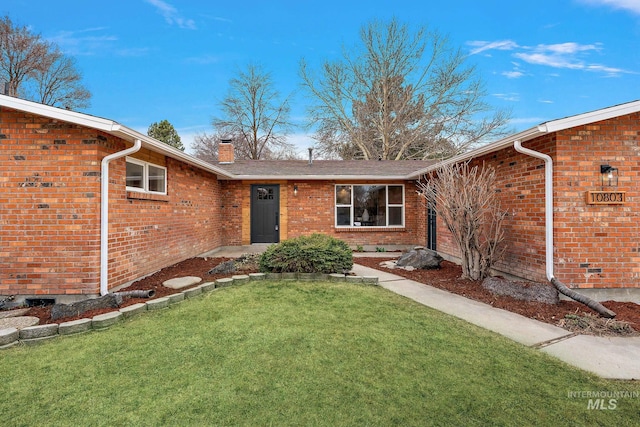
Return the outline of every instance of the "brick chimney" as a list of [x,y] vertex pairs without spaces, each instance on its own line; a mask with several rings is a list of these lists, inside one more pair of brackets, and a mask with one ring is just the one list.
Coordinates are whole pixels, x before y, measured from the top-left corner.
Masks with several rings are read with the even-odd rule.
[[219,164],[229,164],[234,163],[235,157],[234,151],[234,147],[230,139],[224,139],[220,141],[218,152]]

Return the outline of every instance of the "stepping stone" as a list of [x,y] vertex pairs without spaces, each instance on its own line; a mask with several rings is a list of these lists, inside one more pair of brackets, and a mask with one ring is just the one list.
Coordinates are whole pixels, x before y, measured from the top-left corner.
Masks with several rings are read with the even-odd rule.
[[2,319],[12,317],[22,316],[27,313],[30,309],[31,308],[24,308],[20,309],[17,309],[5,311],[1,311],[0,314],[0,319]]
[[163,286],[173,289],[179,289],[196,284],[201,282],[202,280],[201,278],[193,276],[185,276],[187,277],[174,278],[163,282]]
[[15,317],[11,317],[0,319],[0,329],[9,328],[15,328],[19,330],[31,326],[38,325],[39,321],[39,318],[30,316],[19,316]]

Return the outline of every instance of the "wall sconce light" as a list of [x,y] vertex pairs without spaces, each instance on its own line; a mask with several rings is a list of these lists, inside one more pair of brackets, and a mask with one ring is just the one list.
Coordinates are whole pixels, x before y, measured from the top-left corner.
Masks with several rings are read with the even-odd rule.
[[600,165],[601,181],[602,187],[609,186],[618,186],[618,169],[611,166],[607,164],[603,165]]
[[294,196],[297,196],[298,192],[298,186],[296,185],[294,185],[294,192],[293,190]]

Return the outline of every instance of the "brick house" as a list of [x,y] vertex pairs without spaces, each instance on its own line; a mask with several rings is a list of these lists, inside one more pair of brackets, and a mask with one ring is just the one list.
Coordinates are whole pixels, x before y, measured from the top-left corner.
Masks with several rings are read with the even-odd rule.
[[[458,254],[446,230],[417,193],[416,181],[438,169],[437,161],[250,161],[234,160],[231,144],[221,144],[219,164],[208,164],[114,121],[0,95],[0,295],[16,295],[20,298],[55,298],[59,303],[101,294],[169,265],[220,247],[273,242],[318,231],[343,239],[354,247],[394,249],[423,244],[454,260]],[[575,287],[640,289],[638,226],[638,133],[640,129],[640,101],[543,124],[452,159],[447,162],[471,161],[493,165],[501,178],[497,188],[508,211],[508,254],[498,270],[536,281],[544,280],[546,261],[545,198],[545,161],[515,151],[514,142],[549,156],[554,168],[550,183],[553,196],[552,259],[553,275]],[[602,181],[600,165],[615,167],[613,179]],[[603,202],[603,197],[624,197],[624,203],[616,202]],[[587,194],[598,199],[596,204],[587,203]]]
[[[468,161],[478,165],[486,164],[496,169],[498,180],[496,191],[500,193],[502,206],[510,212],[506,222],[507,254],[497,271],[536,281],[543,281],[551,275],[565,283],[595,297],[640,301],[640,100],[591,112],[547,122],[443,162],[448,163]],[[432,248],[442,255],[455,260],[459,253],[444,225],[437,221]],[[433,165],[419,172],[424,175],[434,172],[438,165]]]

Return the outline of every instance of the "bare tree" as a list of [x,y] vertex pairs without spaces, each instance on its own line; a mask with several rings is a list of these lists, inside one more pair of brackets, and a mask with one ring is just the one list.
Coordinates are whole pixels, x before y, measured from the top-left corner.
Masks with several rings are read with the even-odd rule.
[[386,24],[375,21],[360,29],[361,47],[351,51],[344,49],[342,59],[334,62],[325,62],[318,73],[314,73],[303,59],[300,70],[303,86],[316,103],[309,108],[311,123],[317,131],[318,148],[325,154],[339,154],[368,159],[392,159],[444,157],[460,153],[491,136],[501,134],[509,116],[505,111],[494,111],[482,100],[485,94],[482,82],[478,79],[474,67],[464,65],[465,56],[459,51],[450,47],[446,38],[423,27],[412,33],[410,28],[394,19]]
[[210,135],[205,132],[194,135],[194,142],[191,147],[194,153],[194,156],[200,159],[213,164],[218,162],[218,146],[221,139],[220,135]]
[[[243,141],[241,135],[233,135],[216,133],[210,134],[205,133],[194,135],[194,142],[192,146],[195,157],[199,158],[210,163],[218,163],[218,147],[221,140],[226,139],[231,140],[235,150],[234,157],[239,160],[245,160],[252,159],[252,153],[249,149],[250,145]],[[261,159],[266,160],[292,160],[300,158],[291,145],[272,150],[269,146],[264,148]]]
[[418,183],[422,195],[428,201],[447,227],[460,250],[463,277],[478,281],[488,276],[493,265],[502,258],[505,249],[503,244],[504,234],[503,221],[508,213],[500,208],[500,201],[495,191],[495,169],[485,166],[479,168],[475,166],[470,168],[468,163],[446,165],[438,169],[437,174]]
[[283,149],[290,150],[293,146],[287,142],[286,136],[293,126],[289,119],[290,107],[288,98],[281,100],[279,94],[275,89],[271,76],[260,67],[255,65],[249,65],[246,71],[240,71],[238,77],[231,79],[229,92],[220,105],[223,114],[223,118],[214,118],[213,123],[214,128],[218,134],[232,135],[236,141],[235,147],[238,153],[246,152],[249,159],[260,159],[265,158],[266,154],[276,152]]
[[15,25],[7,15],[0,19],[0,80],[5,80],[8,84],[8,90],[7,95],[29,99],[49,105],[70,109],[88,107],[91,94],[81,83],[81,75],[78,71],[74,60],[65,56],[57,46],[42,39],[39,34],[34,34],[28,27]]
[[90,106],[91,93],[81,84],[82,77],[76,68],[76,63],[75,59],[65,56],[57,47],[53,47],[49,53],[42,59],[42,66],[35,69],[32,74],[36,87],[37,94],[34,99],[42,104],[60,106],[66,109],[71,110],[86,108]]

